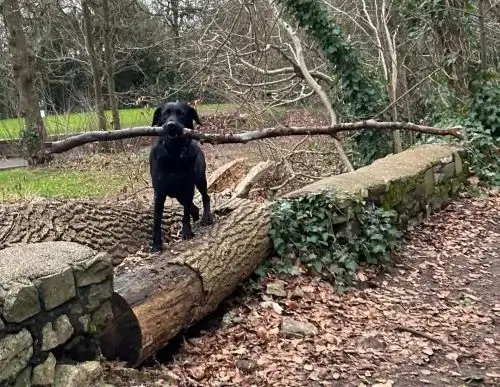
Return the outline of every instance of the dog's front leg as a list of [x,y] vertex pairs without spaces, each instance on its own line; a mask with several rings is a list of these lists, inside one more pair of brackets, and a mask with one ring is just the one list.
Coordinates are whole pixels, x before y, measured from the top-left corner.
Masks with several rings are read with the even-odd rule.
[[164,204],[166,199],[166,195],[155,193],[154,202],[154,211],[153,226],[152,245],[151,252],[158,252],[163,250],[162,230],[161,225],[162,227],[162,220],[164,209]]

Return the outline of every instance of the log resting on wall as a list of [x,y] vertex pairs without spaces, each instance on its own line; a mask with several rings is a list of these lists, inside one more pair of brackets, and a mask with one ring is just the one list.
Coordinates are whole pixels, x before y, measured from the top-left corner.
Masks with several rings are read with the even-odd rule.
[[239,200],[240,205],[225,218],[204,230],[200,229],[195,239],[168,246],[168,252],[151,256],[148,261],[133,269],[116,275],[114,284],[115,292],[112,298],[114,319],[109,325],[101,341],[101,348],[105,357],[125,361],[135,367],[163,347],[178,333],[217,309],[220,302],[231,294],[237,286],[243,282],[270,253],[271,248],[269,236],[270,215],[267,205],[258,204],[247,200]]

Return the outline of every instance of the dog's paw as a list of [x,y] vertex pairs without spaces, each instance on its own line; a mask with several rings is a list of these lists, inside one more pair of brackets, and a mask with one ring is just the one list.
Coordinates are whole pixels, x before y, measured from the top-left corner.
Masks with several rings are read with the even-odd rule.
[[184,240],[188,240],[193,238],[194,237],[194,233],[190,230],[186,231],[183,231],[182,234],[182,239]]
[[154,244],[153,244],[150,250],[152,252],[150,253],[162,252],[163,250],[163,244],[158,244],[160,245]]
[[202,218],[201,223],[203,225],[209,225],[213,223],[214,221],[214,216],[211,214],[204,214]]
[[191,212],[191,217],[194,223],[195,223],[196,221],[197,223],[200,218],[199,210],[195,210]]

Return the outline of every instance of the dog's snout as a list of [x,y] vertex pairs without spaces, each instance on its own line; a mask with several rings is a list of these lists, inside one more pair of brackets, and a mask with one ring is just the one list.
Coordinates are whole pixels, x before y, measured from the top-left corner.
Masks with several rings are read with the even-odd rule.
[[168,129],[172,129],[177,127],[176,122],[174,121],[168,121],[166,124],[166,128]]

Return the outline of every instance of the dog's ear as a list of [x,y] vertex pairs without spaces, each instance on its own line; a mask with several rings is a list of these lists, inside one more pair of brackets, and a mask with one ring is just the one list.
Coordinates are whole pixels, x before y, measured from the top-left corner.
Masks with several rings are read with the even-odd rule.
[[161,120],[162,107],[161,106],[157,108],[156,109],[153,116],[153,120],[151,126],[153,127],[157,126],[161,126],[160,120]]
[[198,125],[202,125],[201,121],[198,114],[197,110],[191,106],[188,105],[188,110],[192,120],[195,121]]

